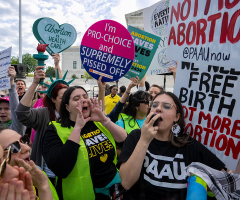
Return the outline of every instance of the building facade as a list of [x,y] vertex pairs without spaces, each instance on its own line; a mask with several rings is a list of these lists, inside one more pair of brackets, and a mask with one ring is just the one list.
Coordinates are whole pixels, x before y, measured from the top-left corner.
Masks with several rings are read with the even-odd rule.
[[139,29],[144,30],[144,26],[143,13],[144,9],[142,9],[137,11],[136,11],[125,15],[125,19],[126,19],[127,26],[131,25],[132,26]]
[[80,46],[73,46],[69,48],[62,52],[62,59],[61,57],[62,63],[62,70],[63,74],[68,70],[67,78],[72,78],[73,75],[76,75],[79,79],[83,78],[83,77],[85,70],[82,64],[80,56]]

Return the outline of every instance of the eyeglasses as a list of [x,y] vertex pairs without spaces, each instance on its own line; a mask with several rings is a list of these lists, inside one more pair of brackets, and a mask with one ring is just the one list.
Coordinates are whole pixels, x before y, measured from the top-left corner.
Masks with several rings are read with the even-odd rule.
[[11,147],[9,147],[7,153],[7,158],[3,160],[3,161],[0,167],[0,179],[2,179],[5,171],[6,169],[6,165],[10,163],[11,159]]
[[162,108],[166,110],[169,110],[173,107],[177,108],[176,107],[174,104],[167,103],[165,102],[161,102],[161,103],[156,101],[155,102],[151,102],[151,106],[149,107],[156,108],[157,108],[160,104]]
[[1,98],[5,97],[5,95],[0,95]]
[[10,147],[11,149],[11,153],[19,153],[21,150],[21,146],[19,142],[20,142],[24,144],[29,145],[30,141],[29,137],[27,136],[29,135],[25,135],[23,136],[18,140],[20,141],[16,141],[10,144],[4,151],[8,151]]
[[119,90],[114,88],[111,90],[117,91]]
[[142,103],[149,105],[149,100],[147,99],[143,100],[139,102]]

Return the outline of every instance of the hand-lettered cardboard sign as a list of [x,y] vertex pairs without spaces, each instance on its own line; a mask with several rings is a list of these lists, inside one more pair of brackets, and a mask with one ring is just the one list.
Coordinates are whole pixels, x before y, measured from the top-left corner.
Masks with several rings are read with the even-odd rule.
[[222,67],[209,65],[197,64],[187,62],[183,62],[179,64],[174,90],[174,93],[178,96],[183,106],[185,115],[185,132],[191,134],[189,135],[199,141],[215,154],[221,161],[225,163],[227,167],[233,171],[236,169],[240,156],[240,122],[239,118],[240,102],[240,96],[239,92],[240,84],[239,78],[240,74],[240,70],[233,68],[227,70]]
[[0,51],[0,78],[5,77],[8,75],[8,70],[11,65],[11,57],[12,47],[9,47],[9,48],[2,51]]
[[35,37],[38,41],[39,43],[44,44],[49,44],[49,45],[46,49],[49,54],[51,55],[54,53],[59,53],[63,51],[68,48],[76,41],[77,35],[75,28],[71,25],[66,23],[61,25],[60,25],[54,20],[50,18],[40,18],[34,22],[32,30]]
[[9,48],[2,51],[0,51],[0,79],[1,77],[0,82],[0,91],[7,89],[9,89],[11,88],[10,83],[10,77],[8,77],[8,70],[11,65],[11,55],[12,47],[9,47]]
[[128,26],[128,30],[130,33],[133,39],[135,47],[135,58],[131,68],[124,77],[128,78],[129,80],[131,77],[135,77],[138,76],[140,81],[143,78],[147,71],[151,63],[159,44],[161,38],[157,36],[141,30],[131,26]]
[[239,13],[240,5],[239,0],[229,1],[230,0],[212,1],[208,0],[206,1],[202,1],[170,0],[170,17],[168,29],[168,38],[167,59],[174,59],[189,62],[207,64],[226,67],[235,67],[237,63],[240,63],[240,58],[239,54],[240,48],[240,16],[240,11]]
[[133,40],[128,30],[122,25],[115,21],[111,20],[102,20],[92,25],[86,32],[83,37],[82,42],[80,48],[80,54],[82,63],[87,72],[94,78],[97,79],[101,76],[103,76],[102,82],[109,82],[117,80],[124,76],[128,71],[131,67],[133,62],[135,51]]
[[147,75],[153,75],[167,73],[169,72],[169,67],[173,67],[177,65],[175,60],[168,59],[166,58],[167,46],[167,33],[169,14],[169,0],[163,0],[149,7],[144,9],[143,13],[144,19],[144,31],[154,34],[160,37],[161,39],[157,50],[154,56],[151,64],[147,72]]

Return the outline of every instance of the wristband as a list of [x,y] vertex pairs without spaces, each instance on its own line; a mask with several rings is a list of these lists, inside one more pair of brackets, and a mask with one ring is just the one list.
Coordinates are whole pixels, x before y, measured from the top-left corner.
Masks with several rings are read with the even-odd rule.
[[124,91],[129,95],[130,95],[130,92]]
[[102,123],[102,124],[105,128],[110,122],[111,121],[109,117],[106,122]]

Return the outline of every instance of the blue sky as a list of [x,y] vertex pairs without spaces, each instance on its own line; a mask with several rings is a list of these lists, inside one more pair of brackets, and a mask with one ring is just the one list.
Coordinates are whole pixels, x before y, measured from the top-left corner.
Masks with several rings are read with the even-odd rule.
[[[76,42],[72,45],[80,45],[82,37],[86,30],[94,23],[103,19],[110,19],[115,20],[126,26],[125,18],[125,14],[150,6],[159,1],[160,0],[65,0],[61,1],[57,0],[50,0],[46,1],[42,0],[22,0],[22,37],[23,47],[22,49],[23,53],[36,53],[37,41],[32,32],[32,25],[38,18],[45,17],[49,17],[55,19],[59,24],[68,23],[73,25],[78,33],[81,32],[78,36]],[[19,37],[18,33],[19,27],[19,0],[0,0],[0,51],[12,46],[12,55],[18,56],[19,52]],[[50,58],[46,65],[52,65],[51,58]]]

